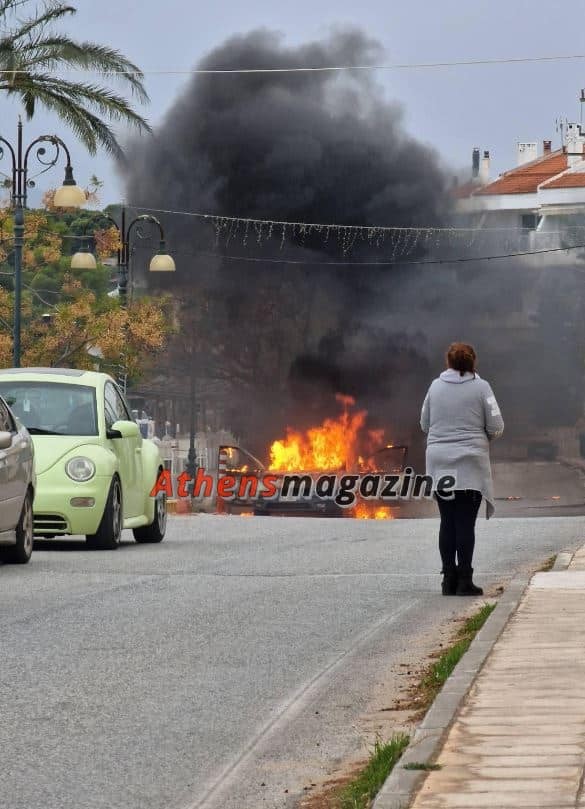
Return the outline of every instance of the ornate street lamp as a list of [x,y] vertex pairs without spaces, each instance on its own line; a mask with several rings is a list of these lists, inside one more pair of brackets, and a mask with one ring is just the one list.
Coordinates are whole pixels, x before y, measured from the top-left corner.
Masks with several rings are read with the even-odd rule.
[[[54,203],[57,207],[70,208],[80,208],[86,201],[86,193],[75,184],[69,149],[57,135],[44,135],[37,138],[25,149],[23,142],[23,125],[19,118],[16,147],[0,135],[0,161],[4,158],[6,148],[11,158],[12,166],[11,176],[7,176],[4,186],[11,190],[11,203],[14,213],[14,315],[13,338],[13,367],[20,367],[21,353],[22,260],[24,241],[24,212],[27,207],[27,190],[36,186],[35,179],[56,165],[59,160],[62,150],[66,157],[65,178],[62,186],[55,192]],[[29,177],[29,157],[36,146],[35,158],[43,168],[33,177]],[[54,150],[52,156],[48,157],[46,148],[43,144],[49,144]]]
[[[143,223],[154,225],[158,230],[160,237],[158,253],[154,255],[150,263],[150,272],[174,272],[176,268],[174,260],[166,251],[166,244],[163,226],[157,218],[149,214],[137,216],[127,226],[126,221],[126,208],[122,207],[120,225],[110,214],[99,214],[109,222],[118,230],[120,245],[117,256],[118,278],[118,291],[122,305],[126,306],[129,277],[129,270],[131,251],[131,240],[135,230],[139,237],[141,232],[137,227]],[[71,268],[76,270],[95,269],[96,265],[95,258],[85,245],[72,257]]]

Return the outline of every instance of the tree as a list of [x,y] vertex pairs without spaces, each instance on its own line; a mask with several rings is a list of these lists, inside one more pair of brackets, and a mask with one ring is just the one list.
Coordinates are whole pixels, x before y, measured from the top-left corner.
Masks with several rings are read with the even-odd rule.
[[[74,132],[93,155],[99,145],[118,157],[123,155],[111,125],[118,122],[129,124],[142,131],[150,131],[149,125],[122,95],[103,85],[63,78],[64,70],[95,71],[117,78],[138,102],[145,103],[149,100],[143,84],[143,73],[117,50],[90,42],[78,42],[56,30],[56,25],[65,18],[76,13],[76,7],[54,0],[48,0],[39,7],[30,0],[0,0],[0,92],[20,98],[28,119],[32,118],[38,104],[56,113]],[[22,18],[18,14],[20,7],[32,6],[30,15]]]
[[141,299],[124,308],[116,300],[98,301],[93,293],[83,289],[79,280],[69,282],[65,290],[71,300],[57,304],[51,323],[47,326],[40,320],[32,321],[27,332],[23,357],[26,365],[39,366],[88,368],[97,367],[116,372],[122,369],[132,380],[142,376],[149,363],[165,346],[167,328],[163,307],[149,299]]
[[[142,299],[123,309],[114,299],[98,300],[94,293],[83,289],[80,280],[70,280],[63,289],[67,298],[57,304],[51,312],[50,322],[33,315],[34,305],[30,295],[26,296],[24,303],[24,315],[28,324],[22,336],[22,366],[69,367],[91,369],[97,368],[116,374],[122,370],[131,378],[136,379],[143,375],[150,362],[165,347],[167,327],[164,307],[152,300]],[[0,367],[11,366],[12,340],[9,326],[12,310],[12,296],[6,289],[0,289]]]
[[[75,275],[70,268],[71,253],[79,249],[80,239],[76,234],[88,232],[96,213],[78,212],[57,215],[38,210],[31,210],[25,222],[25,245],[23,253],[22,348],[22,365],[27,366],[98,368],[117,374],[122,371],[132,379],[141,377],[165,346],[170,327],[166,299],[140,298],[125,308],[107,293],[112,287],[111,269],[100,262],[115,252],[118,246],[118,232],[110,228],[93,233],[98,263],[95,270],[84,270],[82,275]],[[13,304],[11,255],[13,221],[8,208],[0,208],[0,368],[11,365]]]

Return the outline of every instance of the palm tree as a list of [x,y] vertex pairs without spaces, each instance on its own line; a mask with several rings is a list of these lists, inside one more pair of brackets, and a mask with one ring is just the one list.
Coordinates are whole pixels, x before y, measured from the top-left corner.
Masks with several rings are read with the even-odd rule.
[[76,8],[56,0],[48,0],[41,6],[35,6],[30,15],[21,19],[18,15],[19,7],[29,5],[32,0],[0,0],[0,91],[20,98],[27,117],[32,118],[38,104],[57,114],[71,128],[93,155],[99,146],[118,157],[122,157],[122,152],[112,128],[113,123],[128,123],[141,131],[151,131],[148,123],[132,107],[126,99],[106,86],[69,79],[66,75],[86,71],[94,71],[120,81],[136,100],[143,104],[149,100],[143,84],[144,74],[119,52],[113,49],[90,42],[77,42],[55,30],[55,23],[76,12]]

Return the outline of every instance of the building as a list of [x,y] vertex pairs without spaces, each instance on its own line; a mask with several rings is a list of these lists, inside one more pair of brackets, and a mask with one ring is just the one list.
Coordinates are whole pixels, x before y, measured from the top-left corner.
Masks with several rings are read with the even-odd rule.
[[536,142],[518,142],[517,147],[517,165],[491,181],[489,177],[490,154],[485,151],[480,164],[479,149],[473,149],[472,176],[469,182],[455,187],[456,208],[460,221],[477,228],[503,232],[516,230],[515,239],[518,249],[535,250],[585,244],[585,131],[579,123],[569,123],[564,128],[564,146],[553,151],[551,140],[544,140],[540,148]]

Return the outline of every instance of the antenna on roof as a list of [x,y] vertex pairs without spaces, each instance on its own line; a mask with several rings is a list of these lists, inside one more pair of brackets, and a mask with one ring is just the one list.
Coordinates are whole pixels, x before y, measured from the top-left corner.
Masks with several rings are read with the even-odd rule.
[[561,148],[565,147],[564,146],[564,132],[566,125],[568,119],[558,118],[555,121],[555,131],[560,132]]
[[581,89],[580,94],[580,124],[582,127],[583,121],[583,104],[585,101],[585,89]]

